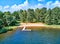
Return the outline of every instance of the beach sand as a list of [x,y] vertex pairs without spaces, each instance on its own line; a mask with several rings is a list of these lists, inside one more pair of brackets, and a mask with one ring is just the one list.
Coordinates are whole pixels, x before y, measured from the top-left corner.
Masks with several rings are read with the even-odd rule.
[[33,29],[40,28],[46,26],[42,23],[21,23],[21,25],[17,27],[21,28],[26,27],[28,29]]

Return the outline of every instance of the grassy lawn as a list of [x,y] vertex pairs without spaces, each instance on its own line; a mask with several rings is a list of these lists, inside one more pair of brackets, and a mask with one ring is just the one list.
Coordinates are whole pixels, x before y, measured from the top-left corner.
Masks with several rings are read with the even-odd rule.
[[10,29],[15,29],[19,26],[7,26],[9,27],[4,27],[4,28],[9,30]]
[[60,25],[45,25],[46,27],[55,28],[60,28]]

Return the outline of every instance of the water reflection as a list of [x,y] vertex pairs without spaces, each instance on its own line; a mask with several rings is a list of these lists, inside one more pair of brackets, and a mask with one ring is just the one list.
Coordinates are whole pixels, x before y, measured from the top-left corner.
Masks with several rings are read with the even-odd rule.
[[2,41],[6,38],[12,36],[12,34],[16,31],[9,31],[9,32],[1,34],[0,35],[0,41]]
[[3,44],[60,44],[60,30],[54,29],[46,29],[38,30],[34,30],[30,32],[23,32],[18,29],[18,30],[10,32],[3,34],[0,35],[0,43]]

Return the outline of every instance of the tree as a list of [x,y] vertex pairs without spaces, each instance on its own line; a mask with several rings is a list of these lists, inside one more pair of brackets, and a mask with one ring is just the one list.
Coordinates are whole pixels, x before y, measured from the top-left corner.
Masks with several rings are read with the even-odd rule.
[[22,9],[19,11],[18,12],[20,18],[20,22],[23,22],[24,17],[23,16],[23,10]]
[[28,9],[27,12],[27,18],[28,22],[35,22],[33,21],[35,17],[34,12],[34,10],[32,9]]
[[51,12],[52,12],[50,8],[49,11],[48,9],[45,15],[45,23],[49,25],[53,24],[52,23],[51,21],[52,17],[51,19],[52,15]]
[[40,18],[39,16],[40,14],[40,9],[38,8],[35,9],[35,14],[36,22],[39,22]]
[[40,22],[43,22],[44,24],[45,14],[47,12],[47,8],[43,7],[44,8],[40,9],[40,13],[39,18],[40,18]]
[[0,29],[2,29],[3,25],[3,21],[4,20],[0,19]]
[[23,10],[22,14],[23,16],[23,22],[26,22],[27,18],[27,14],[26,10]]
[[3,14],[4,16],[3,12],[0,11],[0,19],[3,19]]
[[52,9],[52,24],[58,24],[59,20],[59,18],[58,18],[60,15],[59,11],[60,13],[60,8],[58,7],[56,7]]
[[3,13],[5,14],[3,15],[10,15],[12,14],[8,11]]
[[18,11],[14,11],[12,14],[12,16],[15,16],[16,20],[20,20],[20,15],[19,17]]

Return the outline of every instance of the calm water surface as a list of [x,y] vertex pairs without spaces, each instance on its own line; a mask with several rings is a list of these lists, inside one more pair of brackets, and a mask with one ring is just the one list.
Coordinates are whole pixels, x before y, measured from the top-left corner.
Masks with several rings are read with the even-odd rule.
[[46,29],[38,30],[34,30],[30,32],[25,32],[21,31],[18,29],[15,31],[13,31],[2,34],[0,34],[0,44],[60,44],[60,30],[55,29],[57,30],[52,29],[54,30],[50,29],[51,30]]

